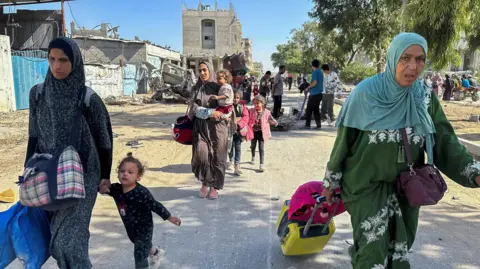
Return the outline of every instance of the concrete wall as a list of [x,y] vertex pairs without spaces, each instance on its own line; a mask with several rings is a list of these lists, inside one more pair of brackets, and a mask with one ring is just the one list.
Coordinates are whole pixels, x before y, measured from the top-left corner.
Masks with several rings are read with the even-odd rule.
[[118,65],[108,65],[104,66],[98,65],[85,65],[86,81],[86,85],[94,90],[101,98],[105,98],[109,96],[113,96],[117,97],[123,95],[123,73],[122,68]]
[[10,47],[10,40],[8,36],[0,35],[0,112],[6,112],[15,110],[16,106],[15,103],[15,96],[13,76],[12,69],[12,61]]
[[19,50],[30,48],[39,49],[47,49],[50,41],[59,36],[62,36],[63,25],[61,11],[57,10],[19,10],[10,16],[10,23],[12,18],[14,18],[14,23],[18,24],[18,27],[7,26],[7,23],[9,16],[8,14],[3,14],[3,9],[0,7],[0,31],[3,35],[6,28],[8,35],[13,43],[10,49]]
[[146,44],[146,49],[147,55],[156,56],[160,58],[177,61],[180,63],[181,61],[181,54],[178,52],[173,51],[169,50],[156,46],[150,44]]
[[[242,52],[242,28],[233,11],[209,11],[187,10],[182,10],[183,34],[183,52],[187,57],[191,55],[203,55],[218,56],[222,57],[226,54],[231,54],[239,52]],[[201,22],[206,19],[213,20],[215,21],[215,49],[202,49],[202,26]]]
[[120,62],[132,64],[139,64],[147,61],[146,47],[144,42],[129,41],[125,41],[113,39],[99,38],[85,38],[75,37],[74,39],[80,48],[86,64],[119,64]]

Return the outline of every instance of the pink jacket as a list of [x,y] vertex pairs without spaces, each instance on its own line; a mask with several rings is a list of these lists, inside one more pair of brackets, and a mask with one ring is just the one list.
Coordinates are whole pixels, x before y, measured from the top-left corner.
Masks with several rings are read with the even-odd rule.
[[[273,125],[277,126],[278,125],[277,121],[273,118],[269,110],[265,109],[261,119],[261,126],[263,137],[264,142],[267,142],[271,137],[270,124]],[[254,137],[253,127],[256,121],[258,113],[255,108],[251,108],[249,111],[249,117],[247,139],[249,141],[253,139]]]

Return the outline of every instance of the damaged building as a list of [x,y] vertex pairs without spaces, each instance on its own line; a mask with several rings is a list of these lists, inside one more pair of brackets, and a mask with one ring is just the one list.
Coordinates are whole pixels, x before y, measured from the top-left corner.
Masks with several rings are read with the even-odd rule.
[[210,62],[216,70],[223,68],[222,60],[225,56],[235,54],[245,53],[245,63],[248,68],[252,67],[252,44],[250,40],[242,37],[242,26],[234,9],[232,3],[227,11],[218,7],[217,1],[213,8],[209,5],[203,5],[200,0],[197,8],[193,9],[189,8],[183,3],[182,8],[183,54],[185,54],[187,63],[187,68],[191,69],[198,70],[199,62],[204,61]]
[[8,36],[10,37],[12,50],[20,50],[33,49],[46,50],[51,40],[60,36],[62,36],[63,22],[63,17],[60,10],[13,10],[13,12],[5,13],[4,9],[0,7],[0,34]]
[[99,30],[91,30],[77,29],[73,22],[71,25],[72,38],[79,46],[83,56],[86,65],[114,65],[124,67],[124,94],[129,96],[135,93],[148,93],[151,89],[151,85],[150,81],[154,76],[163,77],[162,72],[174,73],[178,77],[184,77],[184,59],[180,53],[154,44],[148,41],[143,41],[138,38],[134,40],[127,40],[118,38],[118,33],[107,28],[107,24],[101,24]]

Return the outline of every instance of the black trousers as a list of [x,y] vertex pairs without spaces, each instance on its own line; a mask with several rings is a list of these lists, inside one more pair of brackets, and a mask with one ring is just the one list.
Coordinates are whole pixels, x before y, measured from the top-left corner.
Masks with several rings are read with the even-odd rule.
[[254,132],[254,138],[255,139],[251,140],[251,150],[252,158],[254,158],[257,145],[257,141],[258,142],[259,148],[260,160],[260,164],[264,164],[264,144],[263,135],[262,131],[258,131]]
[[322,100],[323,96],[323,94],[319,94],[315,95],[309,95],[307,105],[305,117],[306,118],[306,122],[305,126],[310,128],[312,114],[314,115],[315,121],[317,125],[317,127],[321,127],[320,108],[320,104]]
[[282,97],[281,95],[279,96],[274,96],[274,103],[273,114],[272,116],[276,119],[280,116],[280,112],[282,104]]
[[134,244],[134,250],[135,268],[139,269],[142,268],[149,268],[149,265],[148,258],[150,254],[150,251],[152,247],[152,239],[153,231],[149,230],[142,235],[134,239],[136,240],[131,240]]

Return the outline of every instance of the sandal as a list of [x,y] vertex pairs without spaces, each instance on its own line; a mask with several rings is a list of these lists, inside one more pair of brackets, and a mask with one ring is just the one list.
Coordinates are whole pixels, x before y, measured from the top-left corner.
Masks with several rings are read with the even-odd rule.
[[207,186],[203,185],[202,186],[199,192],[199,197],[202,198],[206,198],[209,192],[209,190]]

